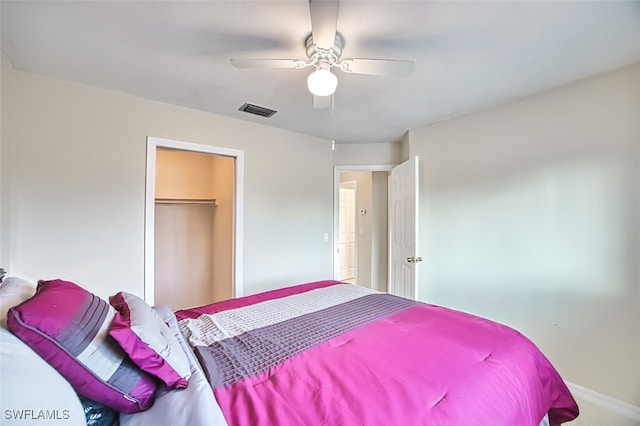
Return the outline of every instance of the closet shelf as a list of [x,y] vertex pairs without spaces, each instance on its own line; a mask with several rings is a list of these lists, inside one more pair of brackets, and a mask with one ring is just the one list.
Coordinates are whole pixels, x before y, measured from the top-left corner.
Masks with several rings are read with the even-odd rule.
[[212,199],[198,198],[156,198],[155,201],[156,204],[210,204],[216,206],[216,199],[210,198]]

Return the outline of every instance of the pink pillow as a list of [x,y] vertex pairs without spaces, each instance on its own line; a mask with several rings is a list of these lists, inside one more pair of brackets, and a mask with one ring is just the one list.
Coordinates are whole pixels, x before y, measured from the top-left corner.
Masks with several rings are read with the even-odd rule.
[[109,333],[119,344],[122,348],[141,369],[155,376],[165,383],[168,388],[186,388],[191,374],[189,362],[186,355],[170,329],[152,308],[143,300],[135,295],[124,292],[120,292],[109,298],[110,303],[117,311]]
[[113,308],[105,301],[73,283],[60,280],[39,281],[36,293],[32,298],[9,310],[7,321],[9,329],[64,376],[79,394],[124,413],[133,413],[149,408],[153,403],[158,386],[153,377],[142,371],[131,361],[107,332],[115,314]]

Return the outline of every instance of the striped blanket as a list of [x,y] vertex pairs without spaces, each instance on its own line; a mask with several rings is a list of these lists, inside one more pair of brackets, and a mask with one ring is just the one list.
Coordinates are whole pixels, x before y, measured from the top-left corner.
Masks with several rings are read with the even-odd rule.
[[334,281],[325,281],[293,287],[177,312],[180,328],[201,363],[229,425],[538,425],[548,411],[551,425],[574,419],[577,414],[576,404],[557,372],[535,346],[518,332],[502,325],[470,315]]

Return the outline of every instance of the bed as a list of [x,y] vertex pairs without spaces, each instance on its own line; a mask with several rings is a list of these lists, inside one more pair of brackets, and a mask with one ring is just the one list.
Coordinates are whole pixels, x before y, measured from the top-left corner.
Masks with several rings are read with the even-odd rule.
[[557,372],[533,343],[516,331],[491,321],[441,307],[421,303],[335,281],[321,281],[292,287],[176,312],[180,330],[200,364],[229,425],[350,425],[418,425],[536,425],[547,421],[553,426],[571,420],[578,415],[576,403]]
[[335,281],[320,281],[174,312],[162,307],[154,309],[174,335],[188,361],[188,386],[176,389],[159,387],[152,405],[137,413],[120,414],[121,426],[138,426],[162,424],[209,425],[443,425],[558,425],[578,417],[578,407],[559,374],[532,342],[515,330],[488,320],[442,307],[418,302]]

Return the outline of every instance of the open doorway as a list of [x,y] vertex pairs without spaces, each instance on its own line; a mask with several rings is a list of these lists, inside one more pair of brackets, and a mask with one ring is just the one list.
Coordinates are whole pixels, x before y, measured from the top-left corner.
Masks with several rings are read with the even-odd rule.
[[239,151],[148,137],[147,150],[147,179],[145,241],[145,299],[148,303],[165,305],[175,310],[209,303],[242,295],[241,239],[243,152]]
[[[334,170],[334,188],[335,193],[334,204],[334,275],[335,279],[355,284],[380,291],[386,291],[388,287],[388,178],[392,166],[337,166]],[[343,209],[341,201],[343,189],[346,185],[354,188],[354,214],[353,219],[347,209]],[[355,257],[353,282],[347,275],[348,269],[343,266],[348,264],[348,257],[353,252]],[[352,248],[347,238],[351,221],[354,227],[353,242]]]

